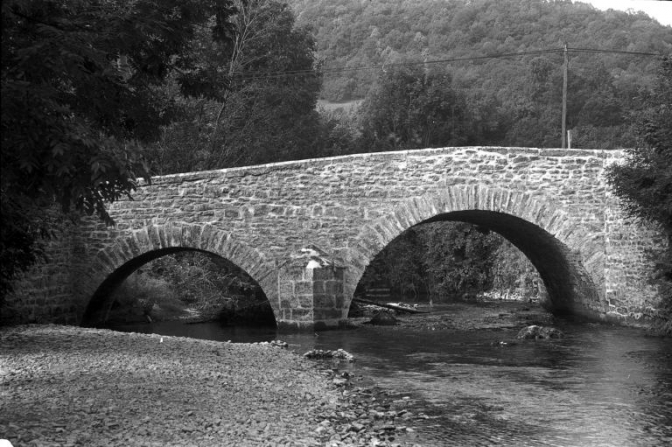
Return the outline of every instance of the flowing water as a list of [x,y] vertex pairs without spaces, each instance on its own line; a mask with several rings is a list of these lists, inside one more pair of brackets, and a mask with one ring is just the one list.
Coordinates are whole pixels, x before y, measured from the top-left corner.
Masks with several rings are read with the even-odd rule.
[[565,322],[559,326],[565,334],[564,339],[547,341],[515,341],[516,330],[422,331],[375,327],[304,334],[277,334],[274,328],[240,328],[223,327],[215,323],[188,325],[165,323],[144,326],[142,331],[236,342],[269,341],[278,338],[288,342],[292,350],[302,354],[311,349],[344,349],[356,357],[355,363],[339,365],[367,378],[399,398],[406,397],[411,413],[423,412],[428,416],[417,429],[425,445],[572,446],[672,446],[672,342],[668,339],[648,337],[640,330],[592,324],[576,324]]

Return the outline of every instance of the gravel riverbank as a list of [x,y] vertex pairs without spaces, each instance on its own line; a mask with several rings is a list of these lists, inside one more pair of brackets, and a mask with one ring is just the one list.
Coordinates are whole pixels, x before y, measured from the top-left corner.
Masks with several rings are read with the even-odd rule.
[[349,378],[332,369],[320,369],[316,363],[291,352],[266,344],[235,344],[184,338],[49,325],[0,328],[0,439],[9,439],[14,446],[284,446],[418,446],[412,428],[400,422],[409,420],[407,412],[398,410],[375,390],[355,386]]

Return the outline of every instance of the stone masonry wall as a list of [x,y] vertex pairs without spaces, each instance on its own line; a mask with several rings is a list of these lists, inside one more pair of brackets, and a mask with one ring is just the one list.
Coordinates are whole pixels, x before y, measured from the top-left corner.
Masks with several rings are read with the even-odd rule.
[[[610,317],[617,321],[625,321],[636,326],[658,316],[661,297],[659,287],[651,277],[653,266],[667,248],[667,240],[655,227],[626,218],[620,208],[617,197],[607,193],[605,212],[605,250],[606,254],[605,271],[606,297],[608,302]],[[608,153],[605,164],[609,165],[623,161],[621,155]]]
[[[540,242],[526,247],[528,258],[550,275],[555,265],[568,272],[569,290],[583,290],[591,284],[596,292],[589,307],[602,316],[638,315],[643,307],[655,309],[660,297],[642,281],[622,281],[618,275],[625,271],[644,279],[652,264],[642,253],[656,234],[655,230],[637,231],[626,225],[613,197],[609,197],[603,176],[605,165],[622,156],[620,152],[581,150],[475,147],[364,154],[159,177],[133,194],[134,200],[121,200],[109,208],[117,224],[113,229],[91,220],[75,234],[72,248],[78,254],[72,261],[72,298],[77,304],[76,318],[80,320],[93,294],[110,274],[124,263],[151,250],[180,246],[212,251],[243,267],[262,285],[277,315],[281,306],[277,277],[278,268],[293,254],[310,245],[344,262],[344,301],[341,313],[344,318],[353,291],[364,269],[380,249],[408,227],[439,216],[472,221],[502,231],[509,240],[522,246],[529,239]],[[635,243],[617,244],[614,235],[627,232]],[[467,213],[471,210],[485,210],[487,214]],[[555,263],[543,264],[551,257]]]

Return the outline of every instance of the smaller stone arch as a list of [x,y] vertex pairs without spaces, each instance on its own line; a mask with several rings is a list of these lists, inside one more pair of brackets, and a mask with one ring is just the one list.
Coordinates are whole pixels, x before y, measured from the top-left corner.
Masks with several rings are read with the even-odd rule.
[[99,251],[83,275],[83,286],[80,291],[80,302],[87,303],[85,312],[81,319],[81,325],[94,326],[102,323],[111,304],[110,297],[112,291],[135,270],[146,263],[161,256],[179,251],[192,250],[207,252],[223,257],[240,267],[256,281],[265,293],[277,318],[278,314],[277,275],[274,262],[259,251],[233,239],[230,234],[209,224],[201,225],[169,223],[160,225],[151,225],[138,229],[128,231],[126,237],[117,238],[112,245]]
[[391,212],[367,225],[350,244],[349,261],[351,268],[346,285],[347,291],[346,296],[351,297],[366,267],[381,250],[404,231],[421,223],[436,221],[461,221],[483,226],[501,234],[523,252],[537,269],[545,284],[555,311],[578,314],[604,320],[607,305],[604,299],[604,291],[596,285],[604,284],[604,245],[600,235],[591,234],[569,215],[566,209],[547,197],[509,190],[474,185],[470,186],[453,186],[441,191],[413,198],[397,204]]

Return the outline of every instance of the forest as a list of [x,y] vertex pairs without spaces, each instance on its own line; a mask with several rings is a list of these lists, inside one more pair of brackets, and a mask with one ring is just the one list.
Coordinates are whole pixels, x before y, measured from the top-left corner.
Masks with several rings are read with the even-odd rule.
[[635,53],[669,54],[672,49],[672,31],[642,13],[634,14],[612,10],[603,12],[581,2],[525,0],[513,2],[444,0],[413,1],[381,0],[290,0],[299,24],[312,25],[316,37],[318,61],[324,74],[322,97],[332,102],[343,102],[366,98],[383,73],[401,65],[436,71],[450,78],[449,86],[466,106],[464,111],[472,128],[464,143],[514,146],[559,147],[558,123],[561,119],[563,45],[569,46],[568,128],[572,133],[572,147],[608,149],[633,146],[635,140],[626,114],[638,106],[634,101],[638,92],[653,85],[658,62],[656,58]]
[[[9,293],[12,279],[40,259],[41,241],[50,236],[52,224],[42,211],[56,204],[65,215],[83,212],[109,221],[106,204],[132,192],[140,177],[345,154],[449,146],[485,145],[560,147],[564,57],[568,59],[567,126],[571,148],[649,148],[635,172],[614,172],[612,179],[632,205],[629,212],[670,226],[670,211],[650,214],[635,204],[670,203],[669,155],[670,66],[664,62],[672,53],[672,30],[643,14],[597,10],[588,5],[569,1],[524,0],[513,2],[478,0],[288,0],[166,1],[159,7],[151,1],[10,1],[2,4],[2,292]],[[452,299],[492,289],[535,291],[538,283],[533,268],[510,244],[484,229],[461,224],[432,224],[410,229],[380,254],[362,283],[368,285],[384,283],[399,294]],[[204,283],[202,272],[222,270],[220,263],[184,257],[175,261],[199,269],[197,274],[162,262],[143,270],[151,277],[170,272],[160,285],[191,290],[192,284]],[[228,272],[225,282],[248,296],[249,282],[232,281]],[[643,184],[640,173],[653,166],[660,171]]]

